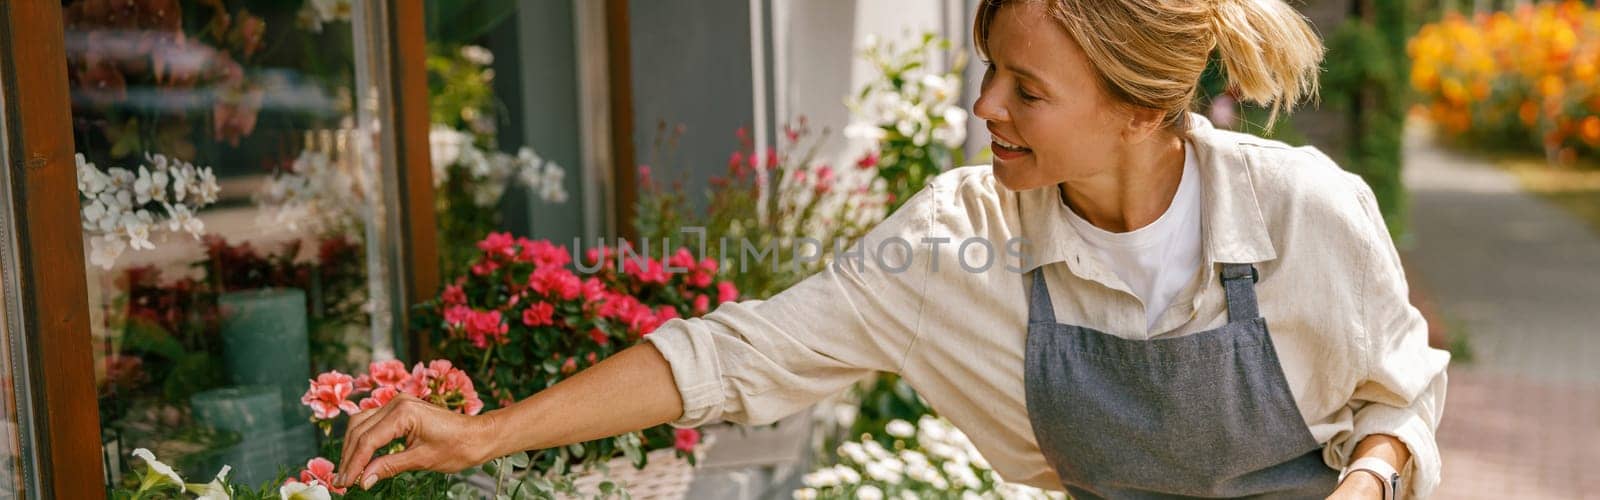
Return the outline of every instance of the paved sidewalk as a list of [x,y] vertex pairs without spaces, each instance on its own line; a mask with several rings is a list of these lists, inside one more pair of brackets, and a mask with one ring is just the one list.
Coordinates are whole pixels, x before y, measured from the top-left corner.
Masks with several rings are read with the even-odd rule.
[[1467,335],[1476,359],[1471,363],[1453,363],[1445,414],[1437,436],[1444,456],[1443,483],[1435,499],[1569,499],[1600,498],[1600,236],[1572,215],[1519,189],[1517,179],[1479,158],[1435,147],[1425,126],[1413,126],[1407,132],[1405,180],[1411,194],[1411,224],[1416,242],[1407,254],[1411,273],[1431,298],[1451,335]]

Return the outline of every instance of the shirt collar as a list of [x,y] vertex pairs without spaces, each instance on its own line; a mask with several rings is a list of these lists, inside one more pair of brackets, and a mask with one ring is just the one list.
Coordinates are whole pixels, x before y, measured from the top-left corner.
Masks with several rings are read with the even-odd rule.
[[[1191,130],[1188,146],[1195,148],[1201,184],[1202,231],[1207,259],[1212,263],[1252,263],[1273,260],[1276,256],[1258,200],[1250,169],[1234,134],[1217,129],[1202,115],[1190,113]],[[1026,271],[1054,262],[1066,262],[1076,274],[1085,275],[1095,273],[1083,267],[1081,256],[1089,250],[1068,219],[1071,212],[1061,199],[1058,187],[1052,185],[1018,193],[1021,226],[1028,243],[1022,250],[1028,258],[1019,263]]]

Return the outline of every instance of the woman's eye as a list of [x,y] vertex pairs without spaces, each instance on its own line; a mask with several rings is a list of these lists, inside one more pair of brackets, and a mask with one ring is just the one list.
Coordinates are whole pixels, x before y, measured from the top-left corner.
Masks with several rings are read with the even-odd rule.
[[1034,102],[1039,100],[1040,98],[1027,92],[1026,90],[1019,87],[1017,90],[1019,97],[1025,102]]

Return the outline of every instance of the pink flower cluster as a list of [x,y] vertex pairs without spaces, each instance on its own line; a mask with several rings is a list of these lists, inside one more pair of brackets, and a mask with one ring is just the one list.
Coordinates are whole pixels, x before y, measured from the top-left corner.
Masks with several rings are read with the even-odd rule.
[[287,483],[320,484],[333,493],[342,495],[347,492],[347,488],[335,488],[332,481],[335,469],[335,464],[326,458],[316,457],[308,461],[306,468],[299,473],[298,479],[290,478],[285,481]]
[[[370,363],[368,373],[355,377],[335,371],[324,373],[313,379],[301,402],[312,409],[316,420],[323,421],[334,419],[342,413],[353,415],[363,411],[382,407],[401,394],[406,394],[448,409],[470,415],[478,414],[484,408],[472,381],[465,372],[454,367],[450,361],[441,359],[426,363],[417,363],[408,373],[403,362],[393,360]],[[367,396],[356,401],[352,399],[363,395]]]

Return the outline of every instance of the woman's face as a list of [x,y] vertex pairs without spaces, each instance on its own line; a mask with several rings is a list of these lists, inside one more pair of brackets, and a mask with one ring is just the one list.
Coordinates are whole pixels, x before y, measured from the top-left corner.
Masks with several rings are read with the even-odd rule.
[[1129,123],[1124,106],[1119,106],[1101,89],[1094,71],[1079,45],[1052,19],[1038,2],[1010,2],[999,9],[989,28],[988,51],[989,59],[979,98],[974,105],[974,115],[984,119],[992,136],[993,170],[997,179],[1009,189],[1020,191],[1090,177],[1117,166],[1123,133]]

